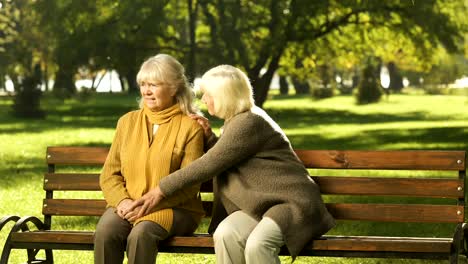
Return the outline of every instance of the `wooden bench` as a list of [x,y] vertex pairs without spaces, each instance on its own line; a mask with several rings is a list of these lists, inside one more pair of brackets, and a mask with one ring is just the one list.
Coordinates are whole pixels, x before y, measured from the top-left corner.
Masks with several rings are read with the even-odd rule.
[[[459,255],[466,255],[465,226],[465,151],[339,151],[317,150],[296,150],[297,154],[313,175],[326,174],[312,177],[319,184],[328,208],[338,221],[337,227],[328,234],[310,243],[300,254],[306,256],[364,257],[385,258],[445,259],[457,264]],[[99,174],[80,171],[83,166],[94,165],[102,166],[109,148],[95,147],[48,147],[47,154],[48,171],[44,177],[45,197],[42,210],[44,222],[35,217],[5,216],[0,222],[0,229],[9,221],[16,222],[5,243],[0,263],[7,264],[11,249],[27,249],[30,263],[53,263],[52,249],[69,250],[93,250],[93,231],[54,230],[52,220],[60,216],[99,216],[103,213],[106,203],[101,199],[79,199],[55,198],[54,194],[60,191],[75,191],[79,194],[89,191],[100,191],[99,182]],[[371,235],[341,235],[340,226],[355,222],[359,224],[367,221],[395,223],[446,223],[453,227],[450,236],[440,237],[425,234],[406,236],[390,228],[383,235],[372,234],[373,230],[367,230]],[[207,234],[197,234],[187,237],[172,237],[160,245],[160,252],[173,252],[214,254],[212,237]],[[211,183],[204,183],[202,187],[201,193],[212,193]],[[36,254],[41,249],[45,249],[46,260],[36,260]],[[71,172],[59,172],[64,165],[77,167]],[[211,201],[203,201],[208,216],[211,211]],[[418,176],[402,176],[401,173],[418,171]],[[33,223],[38,230],[29,230],[27,223]],[[344,174],[337,176],[327,176],[327,171],[336,174]],[[382,170],[388,174],[381,177]],[[282,254],[288,253],[283,249]]]

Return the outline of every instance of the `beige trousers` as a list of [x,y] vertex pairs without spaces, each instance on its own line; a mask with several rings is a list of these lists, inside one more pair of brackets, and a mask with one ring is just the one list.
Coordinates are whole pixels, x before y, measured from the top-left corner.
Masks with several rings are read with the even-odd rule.
[[213,236],[215,245],[216,258],[218,264],[264,264],[269,264],[280,263],[278,255],[281,247],[284,243],[283,235],[279,227],[271,218],[265,217],[259,222],[242,211],[236,211],[223,220],[217,228]]
[[124,252],[127,251],[128,264],[154,264],[158,251],[158,242],[174,235],[183,235],[193,233],[197,227],[197,223],[192,218],[190,214],[184,210],[177,209],[173,209],[174,214],[172,227],[170,232],[168,232],[158,224],[150,221],[143,221],[134,226],[127,221],[121,218],[114,212],[116,208],[108,208],[101,217],[97,225],[94,237],[94,263],[99,264],[115,264],[122,263],[124,258]]

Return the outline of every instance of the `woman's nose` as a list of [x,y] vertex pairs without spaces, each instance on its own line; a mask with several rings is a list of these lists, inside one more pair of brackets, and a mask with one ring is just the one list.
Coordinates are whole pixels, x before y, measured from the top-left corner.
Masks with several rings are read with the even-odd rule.
[[151,94],[152,91],[151,90],[146,84],[144,87],[143,85],[143,93],[146,94]]

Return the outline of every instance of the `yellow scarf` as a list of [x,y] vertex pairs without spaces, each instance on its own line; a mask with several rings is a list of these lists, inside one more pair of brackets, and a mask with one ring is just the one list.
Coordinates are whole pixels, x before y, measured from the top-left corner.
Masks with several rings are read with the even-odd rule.
[[[127,178],[132,180],[127,181],[126,185],[128,192],[132,199],[138,199],[145,193],[159,184],[160,179],[166,176],[170,173],[171,159],[182,118],[182,112],[177,104],[162,111],[154,112],[145,106],[140,117],[135,124],[133,136],[129,136],[126,146],[127,153],[132,153],[131,163],[126,166],[128,168],[125,172]],[[151,122],[159,125],[157,132],[151,142],[149,141],[146,118]]]
[[143,111],[145,115],[152,124],[158,124],[158,125],[169,122],[175,115],[179,114],[183,113],[182,112],[178,104],[176,104],[159,112],[150,110],[145,104],[143,110]]
[[[132,153],[132,157],[127,160],[131,163],[125,166],[126,170],[124,173],[127,179],[126,186],[128,193],[132,199],[137,199],[147,192],[151,189],[157,186],[162,178],[170,174],[171,164],[175,144],[181,124],[183,115],[178,104],[156,113],[145,106],[142,110],[141,114],[134,126],[133,130],[135,133],[129,136],[125,148],[127,148],[127,153]],[[172,209],[163,209],[163,210],[152,213],[137,220],[136,223],[145,220],[153,221],[158,223],[169,230],[172,223]],[[148,134],[148,125],[147,118],[150,123],[160,125],[151,142]]]

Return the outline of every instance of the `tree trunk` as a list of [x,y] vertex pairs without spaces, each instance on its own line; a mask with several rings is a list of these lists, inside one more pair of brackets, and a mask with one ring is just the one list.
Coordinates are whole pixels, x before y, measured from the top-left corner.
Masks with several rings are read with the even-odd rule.
[[43,77],[45,84],[45,90],[46,92],[50,91],[49,82],[49,78],[48,65],[49,64],[45,63],[43,75]]
[[189,79],[189,81],[193,81],[196,74],[195,70],[196,68],[196,37],[195,33],[196,29],[196,24],[198,8],[198,0],[195,4],[193,0],[187,0],[189,17],[189,51],[187,69],[187,76]]
[[389,74],[390,82],[389,87],[388,89],[395,92],[401,92],[402,88],[404,87],[403,83],[403,79],[395,63],[394,62],[390,62],[387,66]]
[[139,90],[136,78],[136,74],[137,74],[136,70],[132,69],[131,69],[124,75],[127,80],[128,84],[128,93],[138,93],[139,91]]
[[279,77],[280,93],[282,95],[288,95],[289,91],[289,86],[287,80],[285,76],[281,76]]
[[122,90],[122,92],[125,92],[127,90],[125,82],[125,77],[121,76],[123,75],[118,74],[119,78],[119,80]]
[[272,58],[269,64],[266,72],[261,76],[257,70],[253,70],[250,72],[248,72],[248,76],[252,83],[253,88],[254,92],[254,97],[256,105],[262,108],[265,101],[266,101],[268,94],[271,82],[275,73],[279,66],[279,61],[281,57],[282,51]]
[[5,82],[5,76],[2,74],[0,74],[0,91],[6,91]]
[[292,81],[296,94],[310,94],[310,88],[309,84],[305,81],[301,81],[296,78],[292,78]]
[[74,71],[65,67],[59,67],[59,69],[56,75],[53,91],[59,98],[68,98],[77,91],[74,83],[73,78]]

